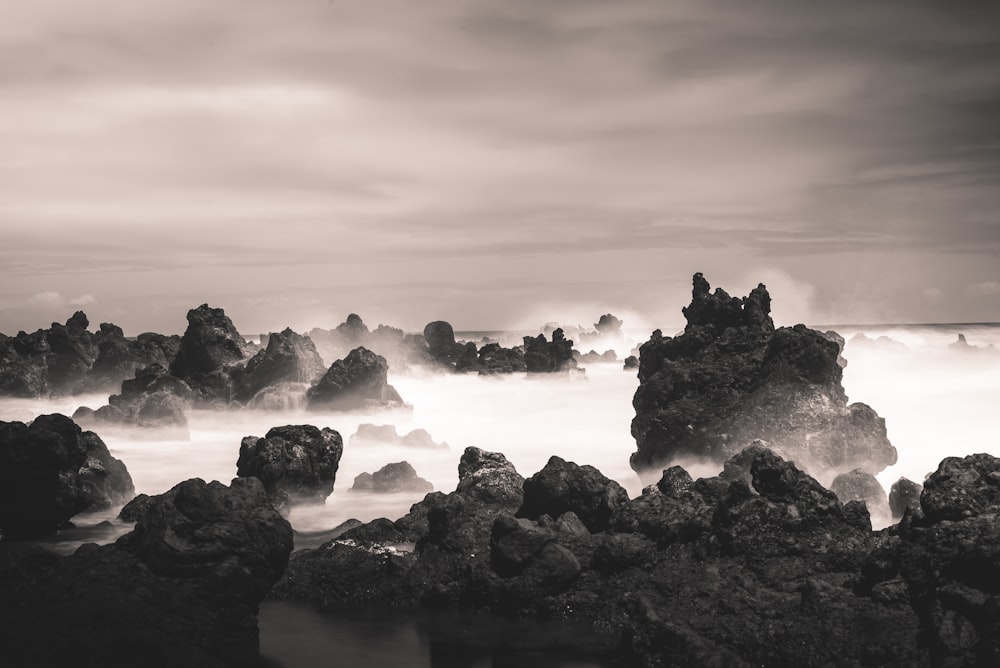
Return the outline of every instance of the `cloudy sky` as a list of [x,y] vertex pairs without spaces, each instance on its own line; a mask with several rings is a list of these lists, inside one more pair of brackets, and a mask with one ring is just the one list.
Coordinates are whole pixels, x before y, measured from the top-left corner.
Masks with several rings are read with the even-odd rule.
[[144,330],[183,331],[185,310],[204,302],[224,307],[243,332],[335,325],[354,310],[372,326],[382,322],[419,330],[428,320],[448,319],[460,330],[536,326],[550,320],[588,324],[608,310],[654,326],[680,322],[694,270],[736,294],[765,281],[780,323],[998,321],[1000,314],[1000,12],[996,3],[569,0],[398,0],[358,2],[338,0],[34,0],[6,5],[0,29],[0,332],[35,329],[83,308],[95,323],[112,319],[132,335]]

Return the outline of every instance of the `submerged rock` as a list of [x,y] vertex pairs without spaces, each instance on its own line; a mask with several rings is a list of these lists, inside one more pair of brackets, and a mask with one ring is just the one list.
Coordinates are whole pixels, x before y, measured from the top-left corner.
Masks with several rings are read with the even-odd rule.
[[271,428],[264,437],[248,436],[242,440],[237,465],[237,476],[242,477],[255,477],[261,481],[266,492],[278,506],[305,503],[323,503],[333,490],[343,450],[342,438],[338,432],[329,428],[320,429],[311,425],[288,425]]
[[447,443],[439,443],[433,440],[432,436],[425,429],[415,429],[401,436],[394,425],[377,425],[370,423],[363,423],[358,426],[356,433],[351,436],[349,442],[353,446],[391,445],[411,448],[434,449],[445,450],[449,448]]
[[388,364],[384,358],[364,348],[355,348],[346,358],[333,363],[322,378],[307,393],[308,402],[307,407],[311,411],[328,410],[347,410],[377,407],[395,407],[404,405],[402,399],[393,387],[387,383]]
[[40,416],[27,425],[20,422],[0,422],[0,534],[9,537],[39,537],[65,526],[74,515],[90,508],[101,509],[124,503],[134,496],[133,482],[124,464],[110,454],[105,444],[95,433],[83,430],[68,417],[58,414]]
[[631,425],[638,449],[631,458],[632,467],[639,472],[656,471],[685,455],[722,463],[753,439],[765,439],[775,451],[796,461],[807,470],[828,478],[855,468],[874,474],[896,461],[896,452],[886,437],[885,422],[865,403],[848,404],[841,382],[838,344],[803,326],[775,329],[769,316],[771,299],[763,284],[743,299],[729,296],[722,288],[710,293],[708,283],[701,274],[695,274],[692,303],[683,310],[688,323],[682,335],[664,338],[658,329],[640,349],[639,386],[632,402],[637,413]]

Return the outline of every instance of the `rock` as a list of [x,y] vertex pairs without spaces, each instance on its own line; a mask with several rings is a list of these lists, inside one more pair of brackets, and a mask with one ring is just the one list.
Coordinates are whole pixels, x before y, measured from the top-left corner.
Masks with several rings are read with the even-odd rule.
[[394,407],[403,405],[402,399],[393,387],[387,383],[388,364],[384,358],[360,346],[350,352],[346,358],[334,362],[320,380],[307,393],[307,409],[312,411],[327,410],[347,410],[378,407]]
[[187,428],[186,412],[191,408],[195,393],[186,382],[173,376],[162,366],[155,364],[136,371],[134,378],[122,382],[120,394],[109,397],[109,404],[92,412],[82,407],[74,414],[74,418],[98,424],[116,424],[155,429]]
[[363,343],[370,331],[358,314],[350,313],[343,324],[338,325],[335,331],[341,338],[351,346],[355,346]]
[[250,403],[264,391],[286,383],[313,384],[324,374],[325,367],[311,340],[287,328],[281,332],[269,336],[266,349],[260,351],[248,361],[246,367],[236,369],[233,374],[235,389],[234,399],[245,404]]
[[342,438],[337,431],[327,428],[320,429],[311,425],[288,425],[271,428],[264,437],[248,436],[242,440],[237,465],[237,476],[242,477],[255,477],[261,481],[267,494],[280,506],[308,503],[322,504],[333,490],[343,448]]
[[83,390],[89,372],[98,356],[98,351],[93,335],[88,330],[89,322],[83,311],[78,311],[63,325],[52,323],[47,335],[49,350],[47,365],[47,385],[50,392],[57,394],[72,394]]
[[909,480],[904,477],[900,477],[891,487],[888,501],[891,513],[893,519],[897,520],[902,518],[906,509],[920,510],[920,497],[922,490],[922,486]]
[[611,314],[605,314],[599,317],[599,321],[594,326],[598,333],[604,335],[614,335],[620,333],[623,323],[620,319]]
[[464,346],[456,342],[453,329],[450,323],[443,321],[435,321],[427,324],[422,332],[428,347],[430,357],[437,363],[454,367],[457,361],[464,351]]
[[547,373],[558,372],[575,369],[577,364],[573,356],[573,341],[566,339],[563,331],[560,327],[552,332],[552,342],[547,341],[544,334],[540,334],[536,337],[523,337],[524,345],[526,370],[530,373]]
[[230,367],[243,365],[254,352],[254,347],[245,340],[221,308],[211,308],[205,303],[187,313],[188,326],[181,339],[179,351],[169,366],[171,374],[185,381],[194,389],[199,402],[209,404],[214,401],[228,402],[232,395],[232,382],[229,376]]
[[623,367],[625,370],[638,369],[639,367],[639,361],[638,357],[634,355],[631,355],[625,358]]
[[502,453],[486,451],[471,446],[466,448],[461,457],[458,468],[459,479],[456,492],[484,502],[515,506],[520,505],[523,499],[523,491],[524,479]]
[[47,365],[48,343],[44,333],[40,331],[32,336],[20,331],[16,337],[10,337],[0,334],[0,394],[7,396],[31,398],[47,395],[48,391],[47,378],[48,370]]
[[778,454],[793,460],[809,472],[827,479],[857,467],[873,475],[896,461],[896,452],[887,439],[884,421],[868,406],[858,403],[848,405],[841,381],[838,344],[801,325],[775,330],[769,316],[770,296],[762,284],[741,300],[718,289],[712,294],[702,274],[695,274],[692,303],[682,310],[689,321],[682,335],[664,338],[658,329],[640,349],[639,386],[632,401],[636,412],[631,431],[638,445],[630,463],[637,472],[657,471],[681,457],[703,458],[721,464],[753,439],[765,439]]
[[433,486],[430,482],[419,477],[413,467],[407,461],[387,464],[373,474],[363,473],[356,477],[352,489],[359,491],[371,491],[379,493],[410,492],[425,493],[433,490]]
[[138,494],[130,501],[124,505],[118,515],[118,519],[129,522],[137,522],[145,513],[150,506],[153,498],[146,494]]
[[362,423],[355,434],[350,437],[350,446],[392,445],[413,448],[438,449],[448,449],[448,444],[435,442],[429,433],[423,429],[415,429],[402,436],[398,434],[395,425],[377,425],[369,423]]
[[494,342],[483,345],[479,350],[475,365],[469,369],[475,369],[481,375],[505,374],[523,372],[527,370],[525,354],[523,347],[505,348]]
[[855,469],[849,472],[838,475],[831,484],[830,488],[837,496],[841,503],[845,504],[850,501],[857,501],[864,502],[872,516],[879,518],[883,523],[888,524],[890,517],[890,510],[888,500],[884,489],[874,476],[859,469]]
[[19,422],[0,422],[0,532],[9,537],[39,537],[65,526],[74,515],[89,508],[106,508],[127,502],[135,493],[132,480],[124,464],[112,456],[103,442],[95,433],[83,430],[68,417],[58,414],[38,416],[29,426]]
[[963,458],[951,457],[943,459],[937,470],[927,478],[920,496],[920,503],[927,521],[933,523],[945,520],[956,521],[988,513],[992,514],[1000,512],[1000,460],[988,454],[974,454]]
[[71,556],[43,564],[23,559],[17,580],[0,573],[0,594],[6,602],[0,616],[5,632],[5,659],[12,665],[69,665],[85,657],[86,664],[110,666],[134,665],[137,656],[145,666],[254,666],[260,661],[256,614],[260,601],[284,569],[292,546],[292,529],[270,505],[260,482],[254,479],[234,480],[231,487],[191,479],[152,499],[133,531],[109,546],[86,545]]
[[574,351],[574,359],[583,364],[606,363],[613,363],[618,361],[617,355],[614,350],[609,349],[602,353],[598,353],[592,350],[584,354],[580,354]]
[[580,466],[553,455],[542,470],[524,481],[523,503],[516,516],[537,519],[544,513],[556,518],[566,512],[574,512],[592,533],[608,529],[613,512],[629,500],[626,491],[617,483],[605,477],[596,469],[590,466]]
[[683,468],[676,466],[664,471],[661,479],[656,485],[645,488],[642,495],[616,508],[612,516],[611,530],[618,533],[640,533],[654,541],[662,547],[675,542],[692,540],[710,531],[716,506],[729,486],[720,479],[708,479],[695,482]]
[[509,580],[503,583],[500,595],[506,606],[564,591],[581,573],[581,565],[572,552],[555,542],[552,533],[524,519],[519,520],[506,516],[499,516],[493,523],[490,544],[490,565],[496,574]]

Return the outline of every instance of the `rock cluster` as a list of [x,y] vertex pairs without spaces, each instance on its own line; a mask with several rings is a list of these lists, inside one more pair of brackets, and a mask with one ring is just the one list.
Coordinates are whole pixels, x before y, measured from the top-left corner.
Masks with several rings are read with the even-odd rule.
[[432,436],[424,429],[415,429],[401,436],[394,425],[377,425],[369,423],[363,423],[358,426],[357,432],[350,437],[349,442],[351,446],[391,445],[412,448],[447,450],[449,447],[447,443],[434,441]]
[[762,438],[776,450],[826,482],[856,467],[873,475],[896,461],[896,451],[887,439],[884,421],[865,403],[849,404],[843,388],[838,344],[804,325],[775,329],[769,315],[771,298],[763,284],[742,299],[730,296],[719,287],[712,293],[702,274],[694,274],[692,303],[682,310],[688,322],[683,334],[665,338],[658,329],[640,349],[639,386],[632,401],[636,412],[631,428],[638,447],[631,460],[634,470],[655,472],[686,456],[722,463],[749,441]]

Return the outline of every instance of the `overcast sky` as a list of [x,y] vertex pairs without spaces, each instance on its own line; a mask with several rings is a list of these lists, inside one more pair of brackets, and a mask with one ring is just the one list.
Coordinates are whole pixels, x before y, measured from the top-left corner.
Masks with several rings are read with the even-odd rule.
[[1000,321],[1000,10],[997,3],[665,1],[249,0],[34,0],[6,4],[0,37],[0,331],[34,330],[83,307],[93,322],[112,320],[129,332],[183,330],[186,310],[203,302],[225,308],[242,332],[335,325],[355,311],[372,327],[381,322],[418,330],[429,320],[448,319],[459,329],[530,327],[552,320],[587,325],[609,310],[638,326],[679,324],[694,270],[735,294],[766,282],[779,323]]

